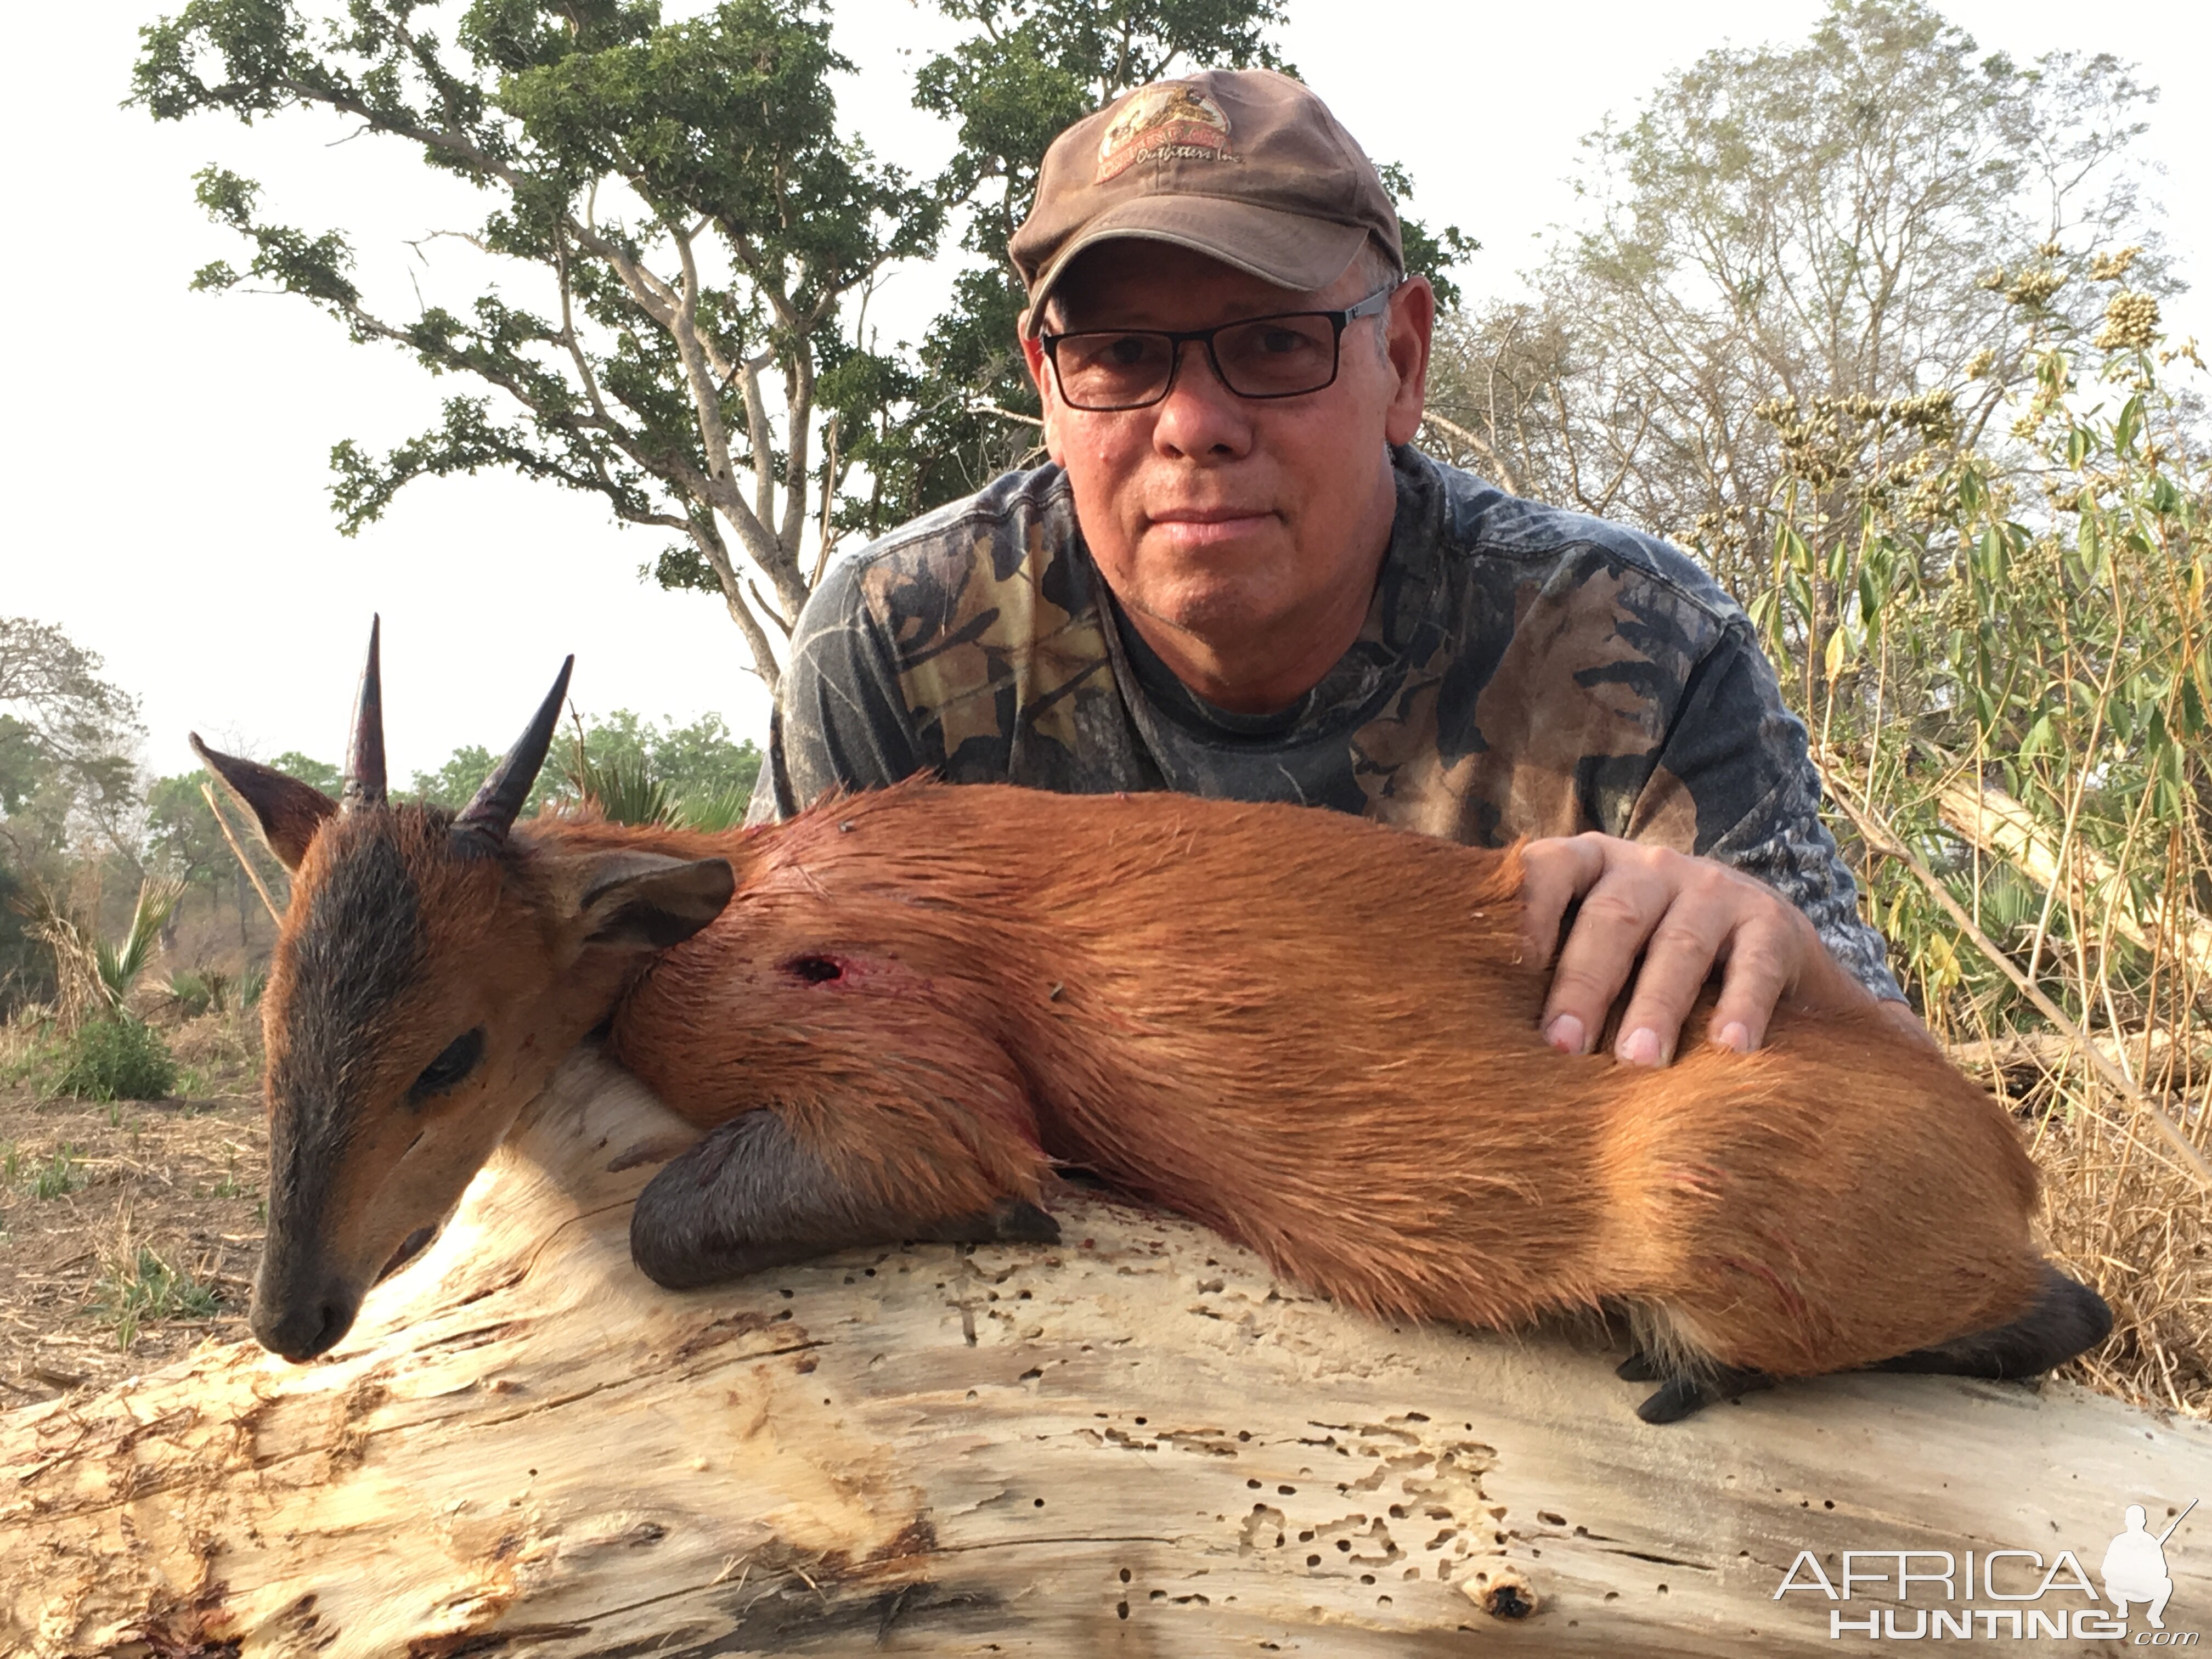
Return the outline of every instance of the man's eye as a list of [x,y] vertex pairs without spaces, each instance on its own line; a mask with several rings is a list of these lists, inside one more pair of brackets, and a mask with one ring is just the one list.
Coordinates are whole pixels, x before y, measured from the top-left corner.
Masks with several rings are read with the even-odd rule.
[[1271,356],[1286,356],[1312,350],[1315,343],[1301,331],[1289,328],[1270,328],[1260,332],[1256,343],[1261,354]]
[[1097,369],[1122,370],[1146,366],[1158,356],[1157,343],[1139,335],[1100,337],[1093,342],[1087,342],[1080,357],[1084,367]]
[[408,1097],[410,1105],[452,1090],[474,1071],[481,1060],[484,1045],[484,1030],[480,1026],[455,1039],[428,1064],[410,1087]]

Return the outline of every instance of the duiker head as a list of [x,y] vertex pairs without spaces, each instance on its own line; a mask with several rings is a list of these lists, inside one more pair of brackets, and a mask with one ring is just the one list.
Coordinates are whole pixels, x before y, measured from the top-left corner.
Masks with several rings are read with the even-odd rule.
[[252,1298],[251,1328],[266,1347],[299,1362],[325,1352],[347,1332],[368,1288],[425,1244],[520,1112],[573,1045],[603,1018],[652,954],[696,933],[722,909],[734,884],[729,864],[564,842],[549,822],[514,823],[545,757],[567,690],[568,664],[522,737],[460,813],[387,798],[376,631],[374,628],[340,799],[265,767],[193,745],[253,817],[267,844],[294,876],[264,999],[270,1159],[267,1238]]

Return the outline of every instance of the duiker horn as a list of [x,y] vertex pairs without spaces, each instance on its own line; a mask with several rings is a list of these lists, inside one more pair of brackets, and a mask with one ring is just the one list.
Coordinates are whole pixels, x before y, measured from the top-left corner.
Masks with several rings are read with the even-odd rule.
[[356,717],[349,742],[341,796],[341,809],[346,812],[387,805],[387,780],[381,708],[380,653],[380,615],[373,617],[371,636],[361,682]]
[[453,836],[488,851],[502,846],[543,766],[565,698],[574,661],[573,654],[565,660],[552,687],[522,735],[495,769],[470,804],[453,822]]

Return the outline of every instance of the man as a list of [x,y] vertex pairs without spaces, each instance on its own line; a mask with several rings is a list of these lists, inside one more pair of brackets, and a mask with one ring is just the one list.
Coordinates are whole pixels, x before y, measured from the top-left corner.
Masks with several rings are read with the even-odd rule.
[[2124,1510],[2124,1531],[2112,1539],[2100,1566],[2107,1598],[2114,1603],[2117,1619],[2126,1620],[2130,1601],[2147,1602],[2146,1618],[2153,1629],[2164,1630],[2162,1614],[2173,1589],[2165,1562],[2162,1547],[2174,1528],[2158,1536],[2148,1534],[2146,1511],[2142,1505],[2130,1504]]
[[880,787],[920,771],[1079,793],[1161,788],[1333,807],[1471,843],[1526,836],[1530,948],[1547,957],[1572,905],[1542,1021],[1549,1041],[1567,1052],[1589,1048],[1626,987],[1615,1053],[1628,1063],[1666,1064],[1698,989],[1717,966],[1723,978],[1711,1039],[1741,1050],[1759,1047],[1778,1000],[1863,1006],[1871,994],[1917,1032],[1817,811],[1818,778],[1741,610],[1681,554],[1628,530],[1509,497],[1408,447],[1419,426],[1435,299],[1425,278],[1406,278],[1395,212],[1365,155],[1310,90],[1268,71],[1204,72],[1138,89],[1060,134],[1045,157],[1034,208],[1011,246],[1030,295],[1019,340],[1042,399],[1048,466],[1008,475],[838,563],[799,619],[758,809],[787,816],[832,787]]

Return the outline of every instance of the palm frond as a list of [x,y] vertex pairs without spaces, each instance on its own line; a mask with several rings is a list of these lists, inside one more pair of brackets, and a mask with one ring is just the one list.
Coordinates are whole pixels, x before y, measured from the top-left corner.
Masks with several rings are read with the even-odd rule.
[[579,746],[569,772],[569,780],[582,800],[611,821],[630,825],[664,825],[673,822],[678,806],[667,783],[653,776],[643,756],[620,753],[604,760],[594,760]]
[[672,822],[678,827],[705,833],[720,833],[738,827],[745,817],[751,792],[747,786],[737,785],[716,793],[680,799],[675,805]]
[[142,884],[129,929],[119,945],[99,939],[95,945],[98,976],[110,1004],[120,1010],[131,986],[157,949],[161,933],[183,896],[185,884],[179,878],[149,875]]

